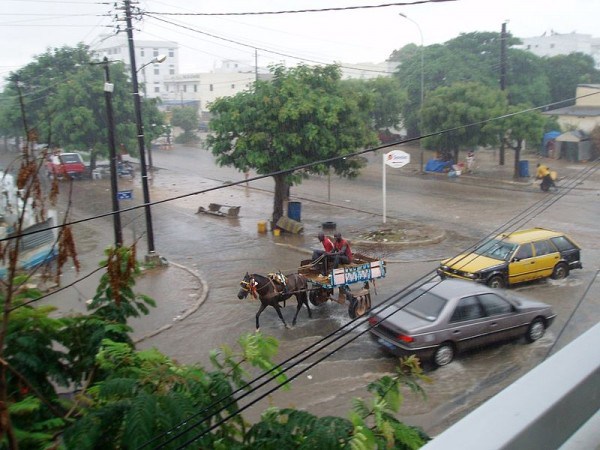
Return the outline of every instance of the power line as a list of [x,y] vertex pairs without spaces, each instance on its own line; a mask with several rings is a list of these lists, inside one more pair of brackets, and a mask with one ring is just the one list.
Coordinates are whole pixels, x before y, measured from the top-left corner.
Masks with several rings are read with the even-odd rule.
[[[329,163],[351,157],[359,156],[377,151],[378,150],[391,147],[400,144],[404,144],[439,135],[459,130],[459,129],[483,125],[494,121],[503,119],[538,110],[545,110],[550,107],[579,98],[587,97],[591,95],[597,95],[597,93],[588,94],[560,101],[511,113],[472,123],[438,131],[427,133],[417,137],[396,141],[347,154],[324,159],[296,166],[296,167],[273,172],[234,182],[230,182],[225,184],[164,199],[152,201],[147,205],[152,206],[201,194],[228,187],[236,186],[242,184],[278,175],[290,173],[299,170],[309,168],[316,165]],[[34,234],[45,231],[73,225],[105,217],[111,216],[114,212],[107,212],[59,225],[25,233],[15,236],[0,238],[0,243],[6,241]],[[139,209],[148,206],[145,204],[122,209],[123,212]]]
[[[282,373],[284,374],[304,361],[348,334],[366,322],[362,318],[357,318],[352,320],[323,338],[298,352],[269,371],[257,377],[229,395],[216,401],[174,428],[154,438],[139,448],[143,448],[156,441],[159,437],[167,435],[187,424],[187,422],[198,415],[211,409],[229,398],[233,398],[238,393],[244,391],[242,395],[232,400],[218,410],[180,431],[161,444],[161,446],[183,436],[186,433],[199,426],[215,415],[221,412],[275,379]],[[490,233],[478,242],[481,243],[500,232],[527,222],[545,210],[557,201],[569,193],[582,179],[587,177],[592,172],[591,168],[587,173],[579,174],[578,179],[571,181],[570,187],[561,194],[550,197],[545,197]],[[188,441],[179,448],[183,448],[216,428],[273,392],[281,388],[281,385],[277,385],[236,411],[223,418]],[[349,344],[396,312],[394,310],[374,324],[370,324],[368,328],[344,343],[337,347],[289,378],[284,384],[291,382],[300,375]],[[423,282],[428,277],[435,275],[435,271],[431,271],[404,289],[395,293],[374,309],[379,313],[391,306],[396,304],[399,299],[392,301],[395,297],[404,293],[408,295],[417,289],[407,292],[410,287]],[[259,385],[247,391],[248,387],[270,373],[275,374]],[[351,324],[356,325],[328,343],[322,344]],[[301,356],[301,359],[282,369],[286,365],[291,361]],[[315,347],[319,348],[310,354],[305,353]],[[419,298],[415,297],[411,302]]]
[[419,0],[421,1],[409,2],[389,3],[385,4],[375,5],[350,6],[342,7],[335,7],[316,9],[286,10],[280,11],[243,12],[211,13],[179,13],[157,12],[148,11],[147,14],[155,14],[175,16],[242,16],[265,15],[275,15],[288,14],[309,13],[322,12],[345,11],[351,10],[374,9],[384,8],[396,6],[411,6],[429,3],[442,3],[457,0]]
[[[255,50],[259,50],[268,53],[274,54],[280,56],[321,65],[326,64],[330,64],[324,62],[292,55],[245,43],[199,30],[186,25],[176,23],[153,15],[149,13],[144,12],[143,15],[168,24],[214,38],[220,40],[232,43]],[[360,69],[361,71],[374,73],[389,74],[391,72],[369,69]],[[357,67],[347,67],[339,65],[342,68],[357,70]]]

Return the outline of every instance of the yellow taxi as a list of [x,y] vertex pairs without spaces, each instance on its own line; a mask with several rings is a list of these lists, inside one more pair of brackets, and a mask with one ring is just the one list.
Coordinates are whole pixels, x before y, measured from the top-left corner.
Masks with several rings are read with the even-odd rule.
[[532,228],[499,235],[481,244],[472,251],[442,261],[437,271],[438,275],[443,279],[450,277],[474,281],[486,284],[491,287],[500,288],[523,282],[549,277],[560,279],[567,277],[571,269],[583,268],[580,258],[580,247],[570,238],[563,233],[542,228]]

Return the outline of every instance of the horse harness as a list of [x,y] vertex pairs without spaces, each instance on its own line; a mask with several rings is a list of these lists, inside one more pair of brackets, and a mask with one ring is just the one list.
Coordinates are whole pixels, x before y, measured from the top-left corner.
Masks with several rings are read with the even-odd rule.
[[[242,288],[247,292],[255,299],[257,299],[260,291],[267,287],[268,283],[272,285],[277,296],[281,296],[285,293],[277,290],[276,284],[273,278],[269,276],[265,278],[268,280],[263,286],[258,286],[258,283],[253,276],[250,276],[248,281],[242,280],[240,284]],[[289,292],[285,294],[294,294]],[[284,285],[285,289],[285,283]],[[284,305],[285,308],[285,302]]]

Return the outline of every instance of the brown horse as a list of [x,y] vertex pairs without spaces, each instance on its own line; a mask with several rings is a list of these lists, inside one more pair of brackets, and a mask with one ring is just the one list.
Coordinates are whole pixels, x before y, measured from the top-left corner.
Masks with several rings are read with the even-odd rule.
[[274,282],[271,278],[257,274],[250,274],[246,273],[240,284],[241,288],[238,293],[238,299],[244,299],[250,294],[254,297],[260,299],[261,305],[256,315],[256,330],[259,331],[259,317],[266,307],[270,306],[274,307],[279,317],[287,328],[287,324],[284,319],[280,309],[279,302],[285,301],[293,295],[295,296],[298,303],[296,312],[293,319],[292,325],[295,325],[298,314],[304,304],[308,311],[309,318],[313,318],[309,305],[307,292],[308,288],[308,283],[306,278],[300,274],[291,274],[286,276],[286,292],[283,292],[284,287]]

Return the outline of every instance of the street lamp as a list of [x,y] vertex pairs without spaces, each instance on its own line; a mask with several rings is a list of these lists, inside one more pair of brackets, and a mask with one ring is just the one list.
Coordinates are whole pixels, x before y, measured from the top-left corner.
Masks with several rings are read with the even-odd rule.
[[[158,55],[151,60],[147,63],[141,66],[137,71],[139,73],[141,70],[144,80],[144,97],[148,96],[147,95],[146,79],[145,70],[146,67],[151,64],[160,64],[166,60],[166,55]],[[153,169],[152,153],[151,146],[148,150],[148,162],[149,170],[152,171]]]
[[[421,49],[420,50],[420,121],[422,125],[422,113],[424,97],[424,44],[423,35],[420,27],[418,23],[403,13],[399,13],[399,15],[413,23],[417,26],[420,36]],[[422,144],[420,142],[420,170],[423,174],[424,157]],[[421,128],[419,132],[422,132]]]

